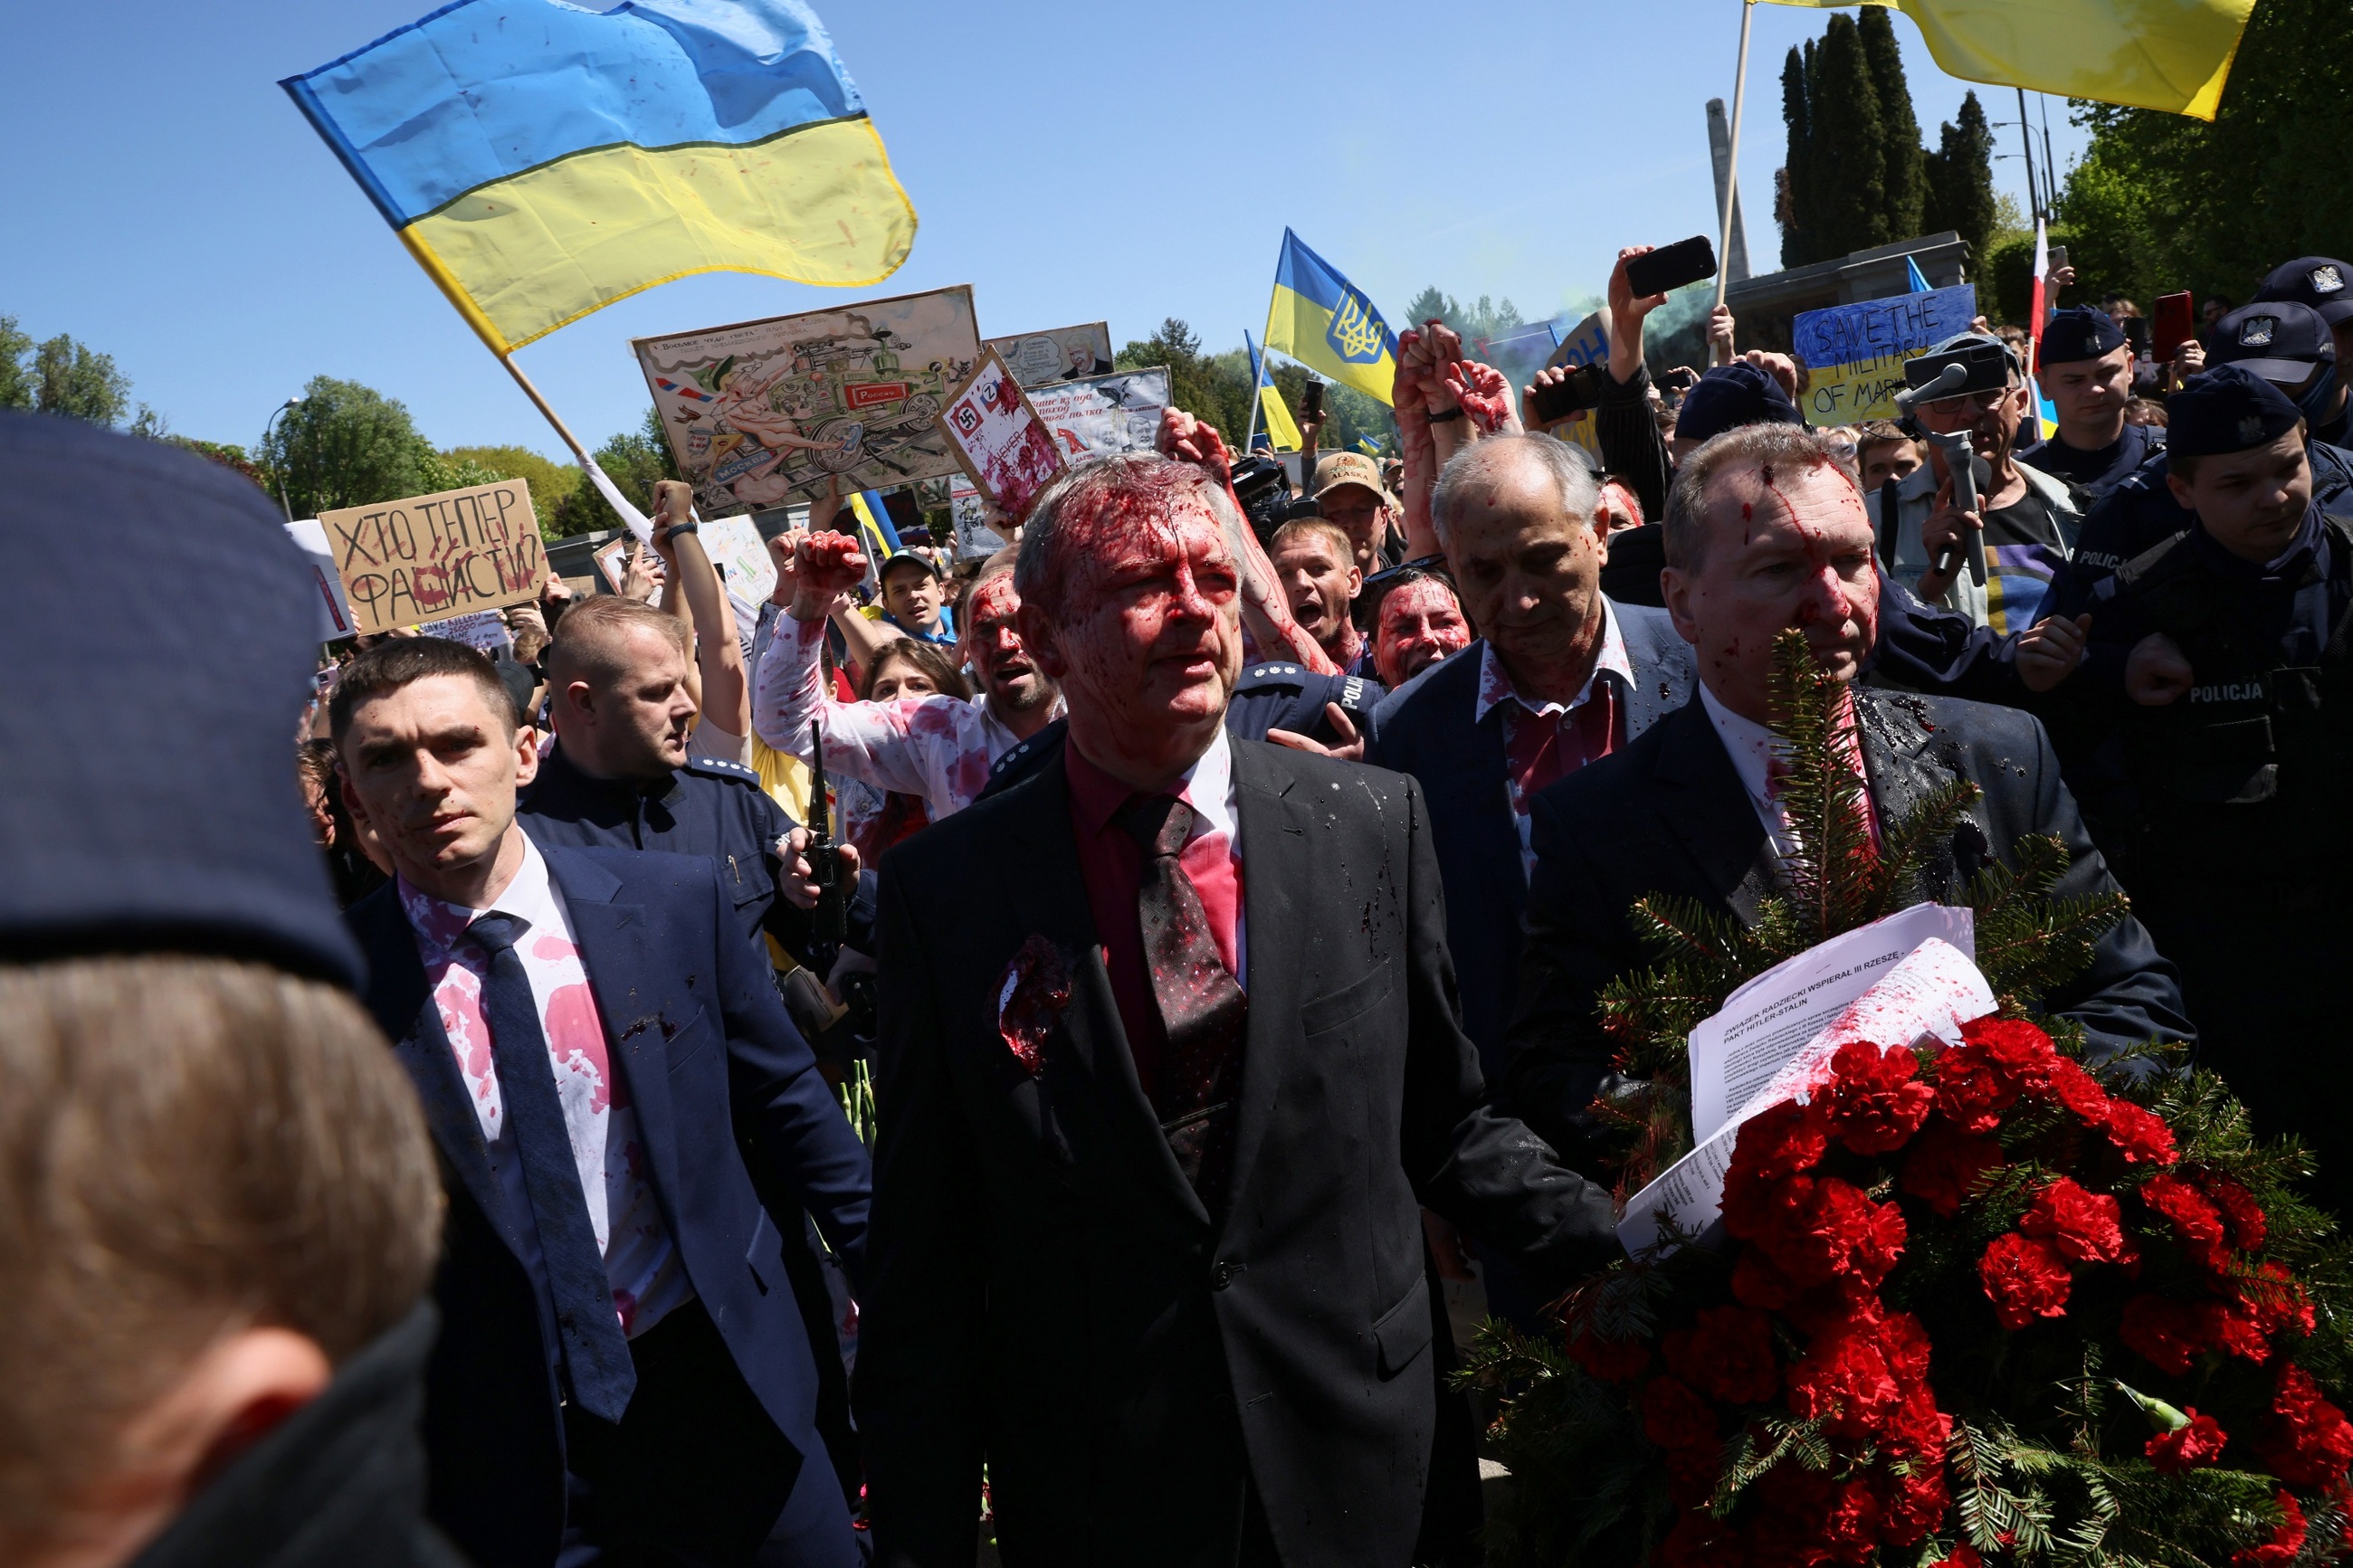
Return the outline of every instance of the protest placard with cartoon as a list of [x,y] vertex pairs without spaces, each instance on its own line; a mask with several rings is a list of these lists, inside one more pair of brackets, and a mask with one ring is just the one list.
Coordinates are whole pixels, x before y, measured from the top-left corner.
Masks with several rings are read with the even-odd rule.
[[1114,367],[1107,322],[1096,322],[1037,332],[987,340],[985,346],[996,350],[1025,390],[1033,390],[1048,384],[1110,374]]
[[956,472],[959,466],[937,429],[938,416],[969,377],[980,353],[970,288],[955,288],[683,333],[632,340],[675,460],[696,491],[696,507],[706,518],[779,506],[792,498],[887,487]]

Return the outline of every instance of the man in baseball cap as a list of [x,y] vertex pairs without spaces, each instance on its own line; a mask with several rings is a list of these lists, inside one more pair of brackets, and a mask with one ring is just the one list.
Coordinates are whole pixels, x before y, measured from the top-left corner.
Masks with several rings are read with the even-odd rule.
[[2338,353],[2333,328],[2319,310],[2293,300],[2261,300],[2228,313],[2215,325],[2211,363],[2236,363],[2274,384],[2298,405],[2312,439],[2340,447],[2348,444],[2348,390],[2337,371]]
[[1388,549],[1391,526],[1399,514],[1399,502],[1382,482],[1380,468],[1374,459],[1361,453],[1343,451],[1324,455],[1315,466],[1309,493],[1322,517],[1342,528],[1350,537],[1359,572],[1367,578],[1396,560]]
[[2256,303],[2292,301],[2316,310],[2330,327],[2340,363],[2353,358],[2353,264],[2327,257],[2308,256],[2287,262],[2268,274],[2253,298]]
[[2166,443],[2163,426],[2127,425],[2124,409],[2131,395],[2135,358],[2124,332],[2106,313],[2081,305],[2054,312],[2044,331],[2036,379],[2055,408],[2058,429],[2048,439],[2021,447],[2020,455],[2042,471],[2089,490],[2094,499],[2105,495]]

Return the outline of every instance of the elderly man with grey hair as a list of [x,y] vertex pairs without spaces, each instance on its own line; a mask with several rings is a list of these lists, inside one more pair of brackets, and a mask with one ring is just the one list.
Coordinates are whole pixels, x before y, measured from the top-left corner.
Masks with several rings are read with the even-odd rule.
[[[1623,747],[1692,694],[1694,655],[1662,610],[1613,604],[1599,589],[1609,541],[1596,521],[1599,483],[1579,451],[1546,435],[1492,436],[1457,453],[1443,468],[1432,494],[1432,521],[1477,640],[1392,694],[1374,711],[1366,761],[1416,777],[1430,801],[1431,836],[1446,895],[1449,942],[1459,970],[1465,1029],[1479,1047],[1488,1082],[1502,1082],[1505,1029],[1517,984],[1527,876],[1533,865],[1528,809],[1541,788]],[[1491,1310],[1524,1318],[1538,1308],[1502,1258],[1482,1258]]]
[[[1775,782],[1768,690],[1777,637],[1799,629],[1822,668],[1849,687],[1875,833],[1957,777],[1976,784],[1979,797],[1951,834],[1924,855],[1918,898],[1956,903],[1973,876],[1997,863],[2018,871],[2017,845],[2030,834],[2059,838],[2071,858],[2051,896],[2063,901],[2116,892],[2116,885],[2085,830],[2039,721],[2018,710],[1951,698],[1892,694],[1856,683],[1874,652],[1886,614],[1873,531],[1854,476],[1820,435],[1800,426],[1769,424],[1725,432],[1684,459],[1669,497],[1663,592],[1675,633],[1696,651],[1698,692],[1620,752],[1542,791],[1533,805],[1535,858],[1504,1103],[1572,1162],[1592,1159],[1590,1106],[1605,1087],[1613,1052],[1595,1011],[1601,989],[1644,960],[1629,912],[1640,898],[1666,896],[1748,921],[1778,882],[1791,829]],[[2037,1000],[2042,1010],[2076,1020],[2101,1056],[2154,1038],[2194,1040],[2173,970],[2129,915],[2103,936],[2084,975]]]

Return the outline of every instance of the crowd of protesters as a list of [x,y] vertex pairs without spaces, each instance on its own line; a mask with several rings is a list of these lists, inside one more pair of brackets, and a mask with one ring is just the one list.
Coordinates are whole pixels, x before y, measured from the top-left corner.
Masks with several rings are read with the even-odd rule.
[[[1516,390],[1438,321],[1399,339],[1395,459],[1326,453],[1263,491],[1269,462],[1172,409],[1155,451],[1077,461],[988,553],[865,552],[828,499],[771,541],[776,591],[750,604],[712,565],[681,484],[658,486],[649,539],[614,594],[550,583],[488,651],[410,631],[312,656],[304,577],[244,482],[161,449],[31,416],[0,422],[0,508],[26,549],[72,523],[153,636],[110,638],[71,580],[0,628],[13,667],[66,671],[7,723],[0,910],[5,1242],[21,1322],[0,1344],[0,1557],[19,1563],[967,1563],[991,1537],[1009,1563],[1324,1565],[1476,1563],[1478,1426],[1449,1374],[1482,1318],[1528,1323],[1615,1247],[1595,1110],[1620,1084],[1597,998],[1645,959],[1629,909],[1657,892],[1749,919],[1789,845],[1768,683],[1774,637],[1790,627],[1845,682],[1875,828],[1953,778],[1978,787],[1969,821],[1929,858],[1921,896],[1947,899],[2042,835],[2069,852],[2054,897],[2131,896],[2080,979],[2039,1005],[2080,1025],[2093,1057],[2180,1039],[2277,1132],[2316,1151],[2320,1201],[2341,1203],[2353,1146],[2327,1047],[2350,835],[2333,793],[2353,759],[2353,461],[2340,353],[2353,350],[2353,268],[2327,257],[2286,261],[2157,364],[2123,299],[1957,335],[1930,353],[1977,368],[1967,389],[1853,427],[1807,426],[1803,368],[1711,320],[1708,368],[1651,376],[1629,248],[1611,279],[1600,395],[1573,431],[1533,416],[1557,369]],[[193,552],[213,561],[207,634],[164,590]],[[110,725],[131,710],[154,719],[130,756]]]

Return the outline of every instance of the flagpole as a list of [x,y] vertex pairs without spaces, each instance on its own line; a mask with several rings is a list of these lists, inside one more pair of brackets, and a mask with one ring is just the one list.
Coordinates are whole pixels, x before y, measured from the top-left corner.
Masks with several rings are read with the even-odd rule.
[[513,359],[512,351],[499,352],[493,353],[580,462],[584,475],[605,498],[632,534],[644,543],[650,543],[650,523],[620,492]]
[[2043,215],[2045,203],[2038,188],[2039,184],[2036,172],[2032,129],[2029,122],[2023,88],[2019,86],[2016,89],[2020,116],[2020,125],[2024,150],[2027,179],[2032,216],[2039,220]]
[[1729,135],[1728,162],[1718,250],[1719,263],[1714,303],[1722,306],[1727,289],[1731,228],[1736,201],[1738,158],[1745,105],[1746,72],[1756,0],[1744,0],[1735,91]]
[[1254,438],[1261,403],[1261,389],[1263,383],[1261,351],[1251,344],[1249,336],[1245,331],[1245,342],[1250,362],[1252,385],[1249,400],[1250,412],[1242,453],[1247,454]]

